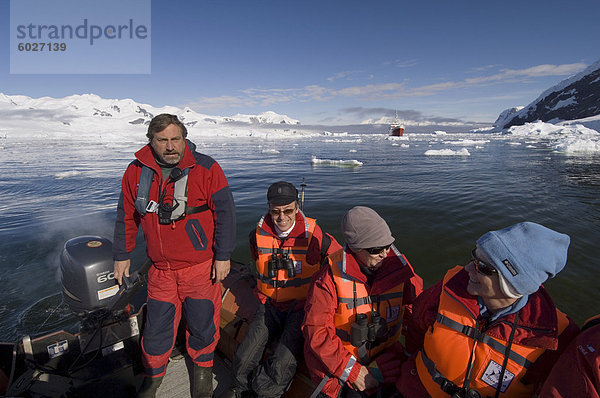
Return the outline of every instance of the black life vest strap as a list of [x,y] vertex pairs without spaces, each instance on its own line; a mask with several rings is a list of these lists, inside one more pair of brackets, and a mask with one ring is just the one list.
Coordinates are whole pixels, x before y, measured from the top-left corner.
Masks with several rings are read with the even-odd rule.
[[135,201],[135,207],[139,214],[144,215],[146,214],[146,208],[148,204],[149,200],[149,194],[151,185],[153,181],[154,175],[154,171],[150,168],[144,165],[142,165],[136,200]]
[[495,398],[499,398],[502,388],[504,376],[506,370],[511,347],[513,342],[517,324],[519,317],[519,312],[517,312],[514,319],[510,336],[507,347],[506,346],[505,357],[503,363],[501,372],[498,381],[498,385],[497,383]]
[[451,396],[458,392],[461,389],[455,384],[442,375],[437,369],[434,362],[426,355],[424,348],[422,348],[420,352],[422,361],[432,379],[435,383],[439,384],[442,390]]
[[581,329],[581,332],[593,326],[600,324],[600,317],[596,317],[587,321]]
[[310,283],[312,278],[311,277],[307,278],[296,278],[288,280],[276,280],[272,278],[269,278],[261,274],[258,274],[258,278],[264,283],[272,286],[275,288],[296,287],[300,287],[306,285]]
[[202,204],[204,205],[194,207],[190,206],[186,206],[186,209],[185,214],[188,215],[203,212],[209,210],[208,204]]
[[321,252],[320,250],[321,257],[321,261],[320,265],[322,266],[328,264],[328,256],[327,252],[331,244],[331,238],[327,233],[323,232],[323,236],[321,244]]
[[358,306],[368,304],[378,303],[380,302],[403,297],[403,292],[393,292],[379,295],[375,295],[363,297],[354,297],[352,298],[338,297],[338,302],[347,305],[348,309],[352,309]]

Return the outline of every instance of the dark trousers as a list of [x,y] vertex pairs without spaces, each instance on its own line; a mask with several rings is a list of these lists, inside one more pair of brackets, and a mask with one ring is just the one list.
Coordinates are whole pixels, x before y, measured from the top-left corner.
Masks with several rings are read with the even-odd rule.
[[[272,398],[279,397],[283,395],[295,374],[297,366],[297,358],[301,358],[303,346],[303,338],[301,330],[301,326],[304,316],[304,310],[289,312],[281,312],[268,302],[264,305],[259,306],[250,324],[246,335],[235,351],[232,365],[234,376],[234,385],[238,391],[246,391],[251,390],[257,393],[259,397]],[[273,353],[261,362],[266,348],[274,341]]]

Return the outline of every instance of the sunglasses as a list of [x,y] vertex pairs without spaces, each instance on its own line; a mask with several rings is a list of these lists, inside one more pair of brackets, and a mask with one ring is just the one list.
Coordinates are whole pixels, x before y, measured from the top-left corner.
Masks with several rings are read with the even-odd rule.
[[391,244],[388,245],[380,247],[374,247],[363,249],[364,250],[368,252],[368,253],[372,255],[376,255],[380,254],[384,251],[389,249],[391,246]]
[[296,208],[291,208],[293,209],[286,209],[282,210],[276,209],[270,209],[269,212],[272,216],[277,217],[282,214],[289,216],[293,214],[296,210]]
[[475,266],[475,269],[480,273],[487,276],[491,276],[497,273],[498,271],[491,265],[483,261],[476,256],[476,249],[471,250],[471,262],[473,262]]

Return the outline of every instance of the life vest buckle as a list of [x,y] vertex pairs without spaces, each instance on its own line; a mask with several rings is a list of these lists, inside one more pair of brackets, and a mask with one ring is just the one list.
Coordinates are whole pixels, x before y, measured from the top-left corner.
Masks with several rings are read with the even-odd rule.
[[286,285],[286,281],[284,280],[272,280],[272,286],[275,288],[284,288]]
[[145,208],[146,212],[153,213],[157,213],[159,207],[158,203],[152,200],[150,200]]
[[441,386],[442,391],[450,395],[454,398],[456,398],[462,396],[462,394],[461,389],[448,379],[444,378],[440,384]]

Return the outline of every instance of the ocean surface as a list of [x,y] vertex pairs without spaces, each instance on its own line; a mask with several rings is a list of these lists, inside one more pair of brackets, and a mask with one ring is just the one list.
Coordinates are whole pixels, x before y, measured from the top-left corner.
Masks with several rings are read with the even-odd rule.
[[[235,199],[237,214],[237,247],[231,258],[246,264],[250,258],[247,246],[247,234],[266,210],[266,189],[273,181],[286,180],[300,188],[302,181],[306,182],[304,208],[306,214],[317,219],[324,229],[340,239],[340,221],[345,212],[355,205],[371,206],[387,220],[396,239],[396,245],[407,257],[428,287],[441,278],[447,269],[457,264],[466,264],[477,238],[486,232],[526,220],[536,222],[572,236],[567,267],[546,285],[558,306],[580,324],[588,317],[600,312],[600,272],[600,155],[577,156],[556,152],[542,139],[485,133],[412,133],[408,132],[406,138],[391,140],[384,134],[327,133],[303,137],[190,137],[198,146],[198,150],[211,156],[219,162],[227,175]],[[135,142],[106,142],[100,138],[71,140],[40,136],[30,137],[0,136],[0,215],[0,341],[10,341],[51,331],[68,323],[68,315],[61,304],[59,255],[67,239],[82,235],[100,235],[111,239],[122,173],[144,141],[143,136]],[[144,259],[144,247],[140,243],[133,260],[140,266]]]

